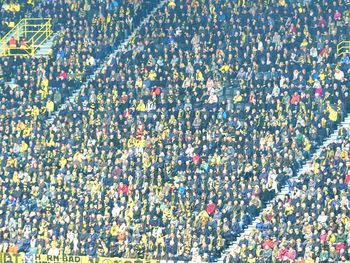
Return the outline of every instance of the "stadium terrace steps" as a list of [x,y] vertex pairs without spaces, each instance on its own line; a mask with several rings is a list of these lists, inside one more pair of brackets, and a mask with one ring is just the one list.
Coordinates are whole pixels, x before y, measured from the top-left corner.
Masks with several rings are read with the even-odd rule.
[[47,56],[52,53],[52,47],[54,43],[54,41],[59,34],[61,32],[55,32],[47,42],[42,45],[41,46],[38,50],[36,54],[35,53],[35,58],[38,58]]
[[16,85],[16,80],[14,79],[10,79],[12,80],[8,82],[4,82],[8,85],[9,85],[9,86],[12,90],[17,84]]
[[47,119],[48,123],[53,124],[53,123],[55,119],[59,115],[60,111],[65,109],[67,108],[69,104],[74,104],[82,88],[87,86],[90,81],[95,79],[97,73],[103,71],[106,66],[108,61],[112,58],[117,56],[117,54],[126,49],[126,48],[129,44],[131,39],[135,37],[135,36],[140,30],[142,26],[150,20],[158,9],[162,8],[168,1],[169,0],[162,0],[148,15],[140,24],[137,28],[134,29],[132,33],[128,36],[126,40],[120,44],[116,50],[111,54],[104,59],[106,60],[102,60],[93,74],[89,76],[86,80],[78,89],[74,91],[70,97],[62,104],[60,105],[58,109],[56,109],[48,120]]
[[[350,114],[348,114],[346,118],[338,125],[336,130],[326,139],[322,145],[318,146],[317,150],[314,152],[310,158],[302,167],[298,172],[296,176],[292,177],[291,180],[298,181],[299,177],[312,169],[312,162],[316,157],[320,156],[321,152],[329,145],[332,143],[337,142],[340,129],[347,127],[350,127]],[[239,243],[243,237],[250,236],[252,232],[256,229],[256,225],[261,222],[261,215],[266,211],[270,209],[277,199],[282,199],[289,193],[289,189],[288,184],[284,185],[279,193],[277,193],[273,199],[267,203],[267,205],[259,214],[253,221],[238,237],[229,248],[227,248],[225,252],[231,252],[239,248]],[[221,257],[217,262],[223,263],[225,258],[226,254],[227,253],[223,253]]]

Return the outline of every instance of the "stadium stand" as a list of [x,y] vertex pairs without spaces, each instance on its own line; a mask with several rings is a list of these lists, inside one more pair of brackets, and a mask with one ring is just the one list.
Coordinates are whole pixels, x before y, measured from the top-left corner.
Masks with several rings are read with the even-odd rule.
[[[53,46],[53,54],[48,57],[33,58],[7,57],[0,58],[5,83],[14,79],[14,85],[2,84],[3,98],[7,99],[6,108],[17,108],[21,105],[26,110],[36,107],[41,111],[47,110],[46,104],[53,102],[57,106],[70,95],[80,85],[83,80],[97,68],[98,63],[106,57],[129,34],[133,27],[139,24],[141,20],[155,5],[158,1],[113,1],[109,4],[99,1],[87,2],[81,1],[74,2],[68,1],[44,1],[34,7],[31,11],[31,17],[52,17],[53,31],[60,32]],[[16,99],[11,100],[14,94]]]
[[0,3],[0,39],[12,28],[13,28],[18,21],[22,18],[26,17],[26,16],[30,11],[32,8],[34,3],[31,1],[25,1],[27,0],[22,1],[6,0],[1,0]]
[[240,243],[240,250],[236,250],[235,258],[232,258],[234,262],[271,262],[275,261],[282,262],[286,261],[307,262],[348,262],[350,257],[349,240],[349,184],[350,180],[349,171],[350,164],[349,159],[349,127],[340,129],[338,141],[327,146],[320,155],[313,160],[312,170],[301,177],[299,181],[290,186],[290,193],[283,199],[277,199],[268,210],[262,214],[262,222],[258,224],[257,228],[251,237],[242,239]]
[[[0,234],[1,252],[13,251],[31,254],[107,256],[114,257],[181,260],[195,262],[214,262],[288,180],[294,174],[344,117],[350,104],[348,89],[349,57],[344,53],[342,60],[336,56],[336,44],[349,34],[349,13],[341,2],[307,1],[303,4],[279,1],[267,6],[254,2],[244,4],[228,1],[199,1],[171,0],[144,25],[124,52],[111,57],[94,79],[82,88],[75,103],[70,103],[49,126],[46,122],[47,117],[71,94],[67,89],[80,87],[80,79],[68,84],[70,71],[87,75],[96,69],[84,60],[91,57],[101,60],[116,47],[107,33],[107,42],[98,38],[99,23],[93,17],[98,8],[84,14],[84,2],[75,2],[65,9],[50,5],[40,11],[50,12],[60,20],[63,15],[71,21],[49,60],[31,60],[31,64],[25,63],[22,70],[15,66],[19,61],[3,61],[5,75],[17,75],[20,80],[19,87],[30,87],[31,94],[3,89],[0,113],[0,150],[1,172]],[[76,39],[84,28],[95,44],[74,54]],[[239,262],[258,262],[257,248],[245,245],[238,257]],[[310,254],[303,248],[298,252],[288,245],[276,245],[272,252],[281,250],[308,259]],[[45,97],[37,90],[46,75],[51,87],[60,87]],[[287,204],[284,200],[276,206],[284,209],[273,214],[277,220],[284,218]],[[281,231],[268,231],[255,234],[259,241]],[[318,211],[311,206],[310,215],[315,221]],[[286,241],[291,240],[294,233],[290,234],[287,222]],[[310,182],[307,178],[300,186],[306,189]],[[293,208],[289,220],[297,220]],[[106,50],[102,51],[99,43],[106,43]],[[253,240],[243,241],[253,245]]]

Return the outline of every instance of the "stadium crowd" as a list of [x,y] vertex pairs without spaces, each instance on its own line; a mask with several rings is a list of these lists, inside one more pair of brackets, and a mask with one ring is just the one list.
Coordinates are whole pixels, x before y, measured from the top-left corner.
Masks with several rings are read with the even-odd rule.
[[34,4],[32,0],[26,1],[0,0],[0,21],[1,19],[0,26],[0,39],[12,28],[15,26],[16,22],[25,17],[30,11]]
[[350,219],[349,215],[350,203],[349,189],[350,185],[350,164],[349,157],[350,145],[349,128],[343,128],[339,133],[338,142],[331,144],[324,149],[319,157],[314,158],[312,168],[299,179],[290,185],[289,194],[283,200],[278,199],[272,204],[271,208],[265,211],[262,216],[262,222],[258,224],[255,232],[248,238],[243,239],[231,259],[232,262],[350,262]]
[[[349,33],[349,14],[338,2],[308,3],[303,5],[281,1],[268,7],[256,4],[241,6],[231,1],[200,1],[170,0],[165,7],[159,10],[141,29],[126,51],[115,57],[111,56],[95,79],[82,89],[75,103],[64,109],[52,125],[47,124],[39,111],[26,112],[21,105],[18,112],[4,102],[0,109],[0,171],[1,175],[0,232],[1,251],[99,256],[138,257],[201,261],[214,261],[274,195],[298,169],[335,126],[347,110],[350,61],[346,55],[338,64],[336,45],[343,35]],[[60,54],[65,48],[58,47],[45,67],[59,66]],[[256,257],[250,248],[240,253],[247,254],[248,259]],[[66,36],[68,43],[77,36],[73,31]],[[95,33],[98,25],[87,22]],[[81,7],[71,13],[77,16],[82,11]],[[101,47],[96,44],[92,51]]]
[[12,56],[0,58],[0,64],[2,68],[2,75],[5,82],[13,80],[16,85],[1,84],[1,92],[2,103],[8,109],[22,107],[21,111],[37,111],[44,112],[48,115],[78,88],[85,79],[96,70],[98,63],[114,50],[132,31],[159,1],[143,1],[139,0],[127,1],[74,1],[67,0],[63,1],[43,1],[30,9],[30,17],[52,18],[52,29],[56,36],[50,56],[33,58],[29,57]]

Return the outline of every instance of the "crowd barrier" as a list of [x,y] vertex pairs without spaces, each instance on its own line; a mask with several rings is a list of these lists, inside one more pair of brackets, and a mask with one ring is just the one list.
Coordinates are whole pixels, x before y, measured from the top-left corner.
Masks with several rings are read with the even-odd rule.
[[0,253],[0,263],[157,263],[160,261],[156,260],[135,259],[121,258],[98,257],[80,256],[69,256],[63,255],[57,256],[43,255],[37,254],[39,255],[34,255],[21,253],[17,254],[11,253]]

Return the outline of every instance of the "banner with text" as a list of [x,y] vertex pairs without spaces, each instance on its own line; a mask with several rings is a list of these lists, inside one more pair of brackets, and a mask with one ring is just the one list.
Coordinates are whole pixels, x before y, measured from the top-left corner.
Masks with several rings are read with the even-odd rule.
[[38,255],[34,255],[32,256],[33,260],[31,261],[27,261],[24,263],[97,263],[97,261],[96,259],[92,260],[89,260],[89,257],[85,256],[68,256],[62,255],[56,256],[39,254]]
[[61,255],[57,256],[38,254],[36,255],[26,254],[0,253],[0,263],[157,263],[160,261],[156,260],[135,259],[121,258],[98,257],[80,256],[71,256]]
[[0,253],[0,262],[3,263],[23,263],[24,261],[24,256],[23,254],[7,253]]

